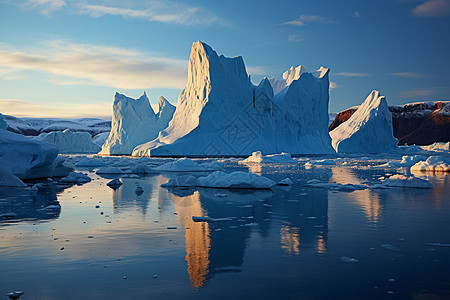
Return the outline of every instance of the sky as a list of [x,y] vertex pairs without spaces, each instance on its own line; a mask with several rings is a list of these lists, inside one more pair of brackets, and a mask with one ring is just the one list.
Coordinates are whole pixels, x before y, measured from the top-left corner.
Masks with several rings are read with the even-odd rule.
[[281,77],[283,72],[292,66],[304,65],[311,72],[322,66],[330,68],[330,112],[338,112],[361,103],[373,89],[380,90],[390,105],[399,105],[412,102],[450,99],[450,0],[327,0],[229,1],[97,0],[0,0],[0,113],[21,117],[53,117],[64,118],[97,117],[110,119],[115,91],[137,99],[145,90],[155,108],[160,94],[176,105],[179,94],[186,84],[188,60],[192,43],[199,40],[208,44],[219,53],[229,57],[242,56],[255,85],[264,77]]

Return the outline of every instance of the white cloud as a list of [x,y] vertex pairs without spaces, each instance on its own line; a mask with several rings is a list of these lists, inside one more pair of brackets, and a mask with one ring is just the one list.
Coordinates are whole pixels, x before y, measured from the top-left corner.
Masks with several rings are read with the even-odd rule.
[[413,15],[421,17],[438,17],[449,16],[450,14],[450,0],[428,0],[414,8],[412,12]]
[[426,75],[417,73],[415,72],[400,72],[396,73],[392,73],[392,75],[401,77],[410,78],[423,78],[427,77]]
[[0,99],[0,106],[2,109],[2,114],[15,116],[16,117],[31,117],[52,118],[57,117],[70,118],[95,117],[105,119],[111,119],[111,110],[110,105],[103,104],[93,100],[91,104],[84,104],[76,103],[72,104],[65,102],[59,102],[56,104],[50,105],[46,105],[24,100],[16,99]]
[[371,74],[365,73],[348,72],[342,72],[334,74],[340,76],[353,77],[366,77],[371,76]]
[[20,4],[21,7],[27,9],[36,10],[40,12],[42,14],[48,15],[55,11],[62,9],[63,7],[67,5],[65,1],[63,0],[27,0]]
[[301,36],[302,35],[294,34],[289,34],[288,37],[288,41],[293,42],[300,42],[304,40]]
[[247,66],[246,69],[247,69],[247,73],[253,75],[266,75],[267,73],[267,72],[264,67],[258,66]]
[[60,84],[84,84],[106,86],[123,89],[169,88],[180,89],[185,86],[187,77],[187,60],[169,58],[139,51],[107,46],[69,43],[64,41],[49,41],[44,44],[40,51],[31,50],[21,51],[8,49],[3,51],[0,47],[0,64],[4,70],[0,74],[5,80],[4,75],[25,70],[31,70],[40,71],[52,75],[53,83]]
[[329,86],[330,90],[335,89],[339,86],[334,82],[331,82],[330,80]]
[[437,95],[443,92],[446,89],[440,88],[415,88],[417,89],[413,89],[399,93],[400,98],[411,98],[426,97],[430,96]]
[[224,25],[225,23],[216,16],[212,12],[202,8],[168,1],[147,1],[136,7],[125,7],[119,2],[120,5],[115,6],[110,4],[109,6],[102,5],[82,4],[78,6],[78,13],[88,15],[92,17],[101,17],[107,15],[120,16],[126,18],[132,18],[143,19],[152,22],[157,22],[175,24],[187,26],[198,25],[206,25],[219,24]]
[[308,23],[315,23],[328,24],[337,23],[337,21],[335,21],[329,18],[316,15],[304,15],[302,14],[297,18],[291,21],[286,22],[282,23],[285,25],[304,26]]

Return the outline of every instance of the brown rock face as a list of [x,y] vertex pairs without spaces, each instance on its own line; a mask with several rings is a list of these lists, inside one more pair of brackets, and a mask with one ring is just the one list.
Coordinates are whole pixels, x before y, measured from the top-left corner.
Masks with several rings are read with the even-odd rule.
[[[437,142],[446,142],[450,141],[450,112],[446,110],[444,102],[424,102],[422,103],[407,104],[403,106],[390,106],[389,109],[392,114],[394,135],[399,141],[398,145],[408,144],[427,145]],[[336,115],[336,118],[329,128],[330,131],[349,119],[356,109],[348,109]]]
[[356,110],[355,108],[351,108],[337,114],[336,117],[332,123],[329,127],[329,131],[331,131],[350,118]]

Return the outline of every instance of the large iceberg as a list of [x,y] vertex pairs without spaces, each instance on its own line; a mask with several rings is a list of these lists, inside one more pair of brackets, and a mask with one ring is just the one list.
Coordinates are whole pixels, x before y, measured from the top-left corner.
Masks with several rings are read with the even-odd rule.
[[394,153],[398,151],[397,145],[398,141],[393,135],[392,116],[389,110],[385,97],[380,95],[379,91],[373,90],[366,99],[349,119],[330,132],[334,149],[339,153]]
[[100,154],[106,154],[127,155],[131,154],[134,148],[139,145],[155,139],[158,135],[160,131],[167,127],[176,108],[168,102],[164,97],[160,97],[159,102],[159,111],[156,115],[152,108],[145,92],[139,99],[133,99],[119,93],[115,94],[113,106],[113,110],[112,125],[110,133],[107,139],[103,145]]
[[58,154],[58,148],[56,145],[44,142],[33,140],[22,135],[11,132],[0,128],[0,166],[10,170],[12,174],[22,179],[44,178],[53,176],[54,162]]
[[38,136],[34,138],[35,140],[42,141],[54,144],[58,146],[60,153],[96,153],[100,151],[101,147],[94,143],[91,136],[88,132],[73,132],[69,129],[62,131],[55,131],[48,133],[42,133]]
[[188,66],[188,80],[186,88],[180,94],[177,105],[177,109],[168,128],[161,132],[157,139],[136,147],[133,152],[133,156],[210,156],[233,155],[249,155],[253,152],[259,150],[264,154],[287,152],[295,154],[322,153],[334,153],[328,131],[328,114],[329,86],[328,69],[322,68],[313,74],[294,71],[292,76],[288,76],[284,83],[279,84],[281,91],[275,95],[270,81],[265,77],[257,87],[252,84],[246,70],[242,57],[229,58],[219,55],[209,46],[199,41],[193,43]]

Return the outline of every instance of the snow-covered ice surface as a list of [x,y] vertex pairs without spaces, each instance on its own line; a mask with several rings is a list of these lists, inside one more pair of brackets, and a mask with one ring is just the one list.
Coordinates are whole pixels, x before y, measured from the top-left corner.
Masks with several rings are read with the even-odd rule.
[[49,143],[57,145],[59,149],[59,153],[69,154],[80,153],[96,153],[102,150],[100,146],[93,142],[91,135],[87,132],[73,132],[69,130],[71,129],[67,129],[63,131],[53,131],[49,133],[42,133],[34,138],[35,140]]
[[150,141],[156,138],[161,130],[165,129],[170,121],[176,108],[168,102],[164,97],[160,97],[159,102],[159,111],[155,115],[145,91],[140,98],[134,99],[118,93],[114,95],[112,124],[110,134],[102,146],[100,154],[109,154],[130,155],[135,147],[139,145]]
[[329,70],[322,67],[316,72],[299,74],[295,71],[285,79],[285,86],[279,93],[275,93],[269,80],[265,77],[257,87],[251,83],[242,57],[228,58],[222,55],[220,56],[207,44],[198,41],[193,43],[189,61],[187,86],[180,94],[174,116],[167,129],[163,130],[156,139],[133,149],[133,156],[203,156],[250,155],[255,151],[261,151],[264,155],[285,152],[294,154],[307,153],[323,154],[334,153],[328,132]]
[[437,142],[427,146],[421,146],[422,149],[427,151],[446,152],[448,153],[450,150],[450,142],[445,143],[441,142]]
[[289,153],[285,153],[268,155],[262,155],[261,151],[256,151],[252,153],[252,155],[245,159],[240,162],[241,163],[293,163],[297,161],[293,159]]
[[[449,253],[448,216],[450,212],[450,195],[449,174],[445,172],[411,172],[410,167],[431,157],[450,158],[450,154],[428,152],[424,154],[336,155],[294,157],[291,163],[257,163],[241,164],[242,158],[210,159],[191,159],[197,165],[219,163],[223,172],[153,172],[157,168],[180,159],[82,155],[59,155],[57,164],[75,165],[75,171],[62,178],[24,180],[26,187],[0,187],[0,263],[4,272],[0,272],[0,290],[7,292],[22,290],[32,298],[79,299],[161,299],[165,298],[208,299],[221,295],[225,298],[286,298],[329,299],[342,295],[350,299],[382,299],[392,291],[397,298],[407,299],[414,295],[434,296],[444,298],[450,293],[448,267]],[[248,179],[236,190],[233,179],[258,176],[266,177],[273,185],[270,189],[249,189]],[[220,185],[221,189],[192,187],[200,181],[217,185],[222,181],[229,186]],[[118,168],[126,174],[96,174],[103,168]],[[164,188],[160,186],[177,179],[180,187]],[[289,186],[275,185],[287,178],[291,181]],[[417,188],[417,182],[433,185],[429,188]],[[404,187],[386,186],[396,180]],[[236,178],[226,178],[235,172],[240,172]],[[416,181],[413,188],[409,182]]]
[[393,137],[392,116],[389,110],[385,97],[380,95],[378,91],[374,90],[369,95],[349,119],[330,132],[334,149],[339,153],[394,153],[398,151],[397,145],[398,140]]
[[420,171],[431,172],[450,172],[450,157],[432,156],[431,156],[424,161],[422,160],[411,166],[411,171],[414,172]]

